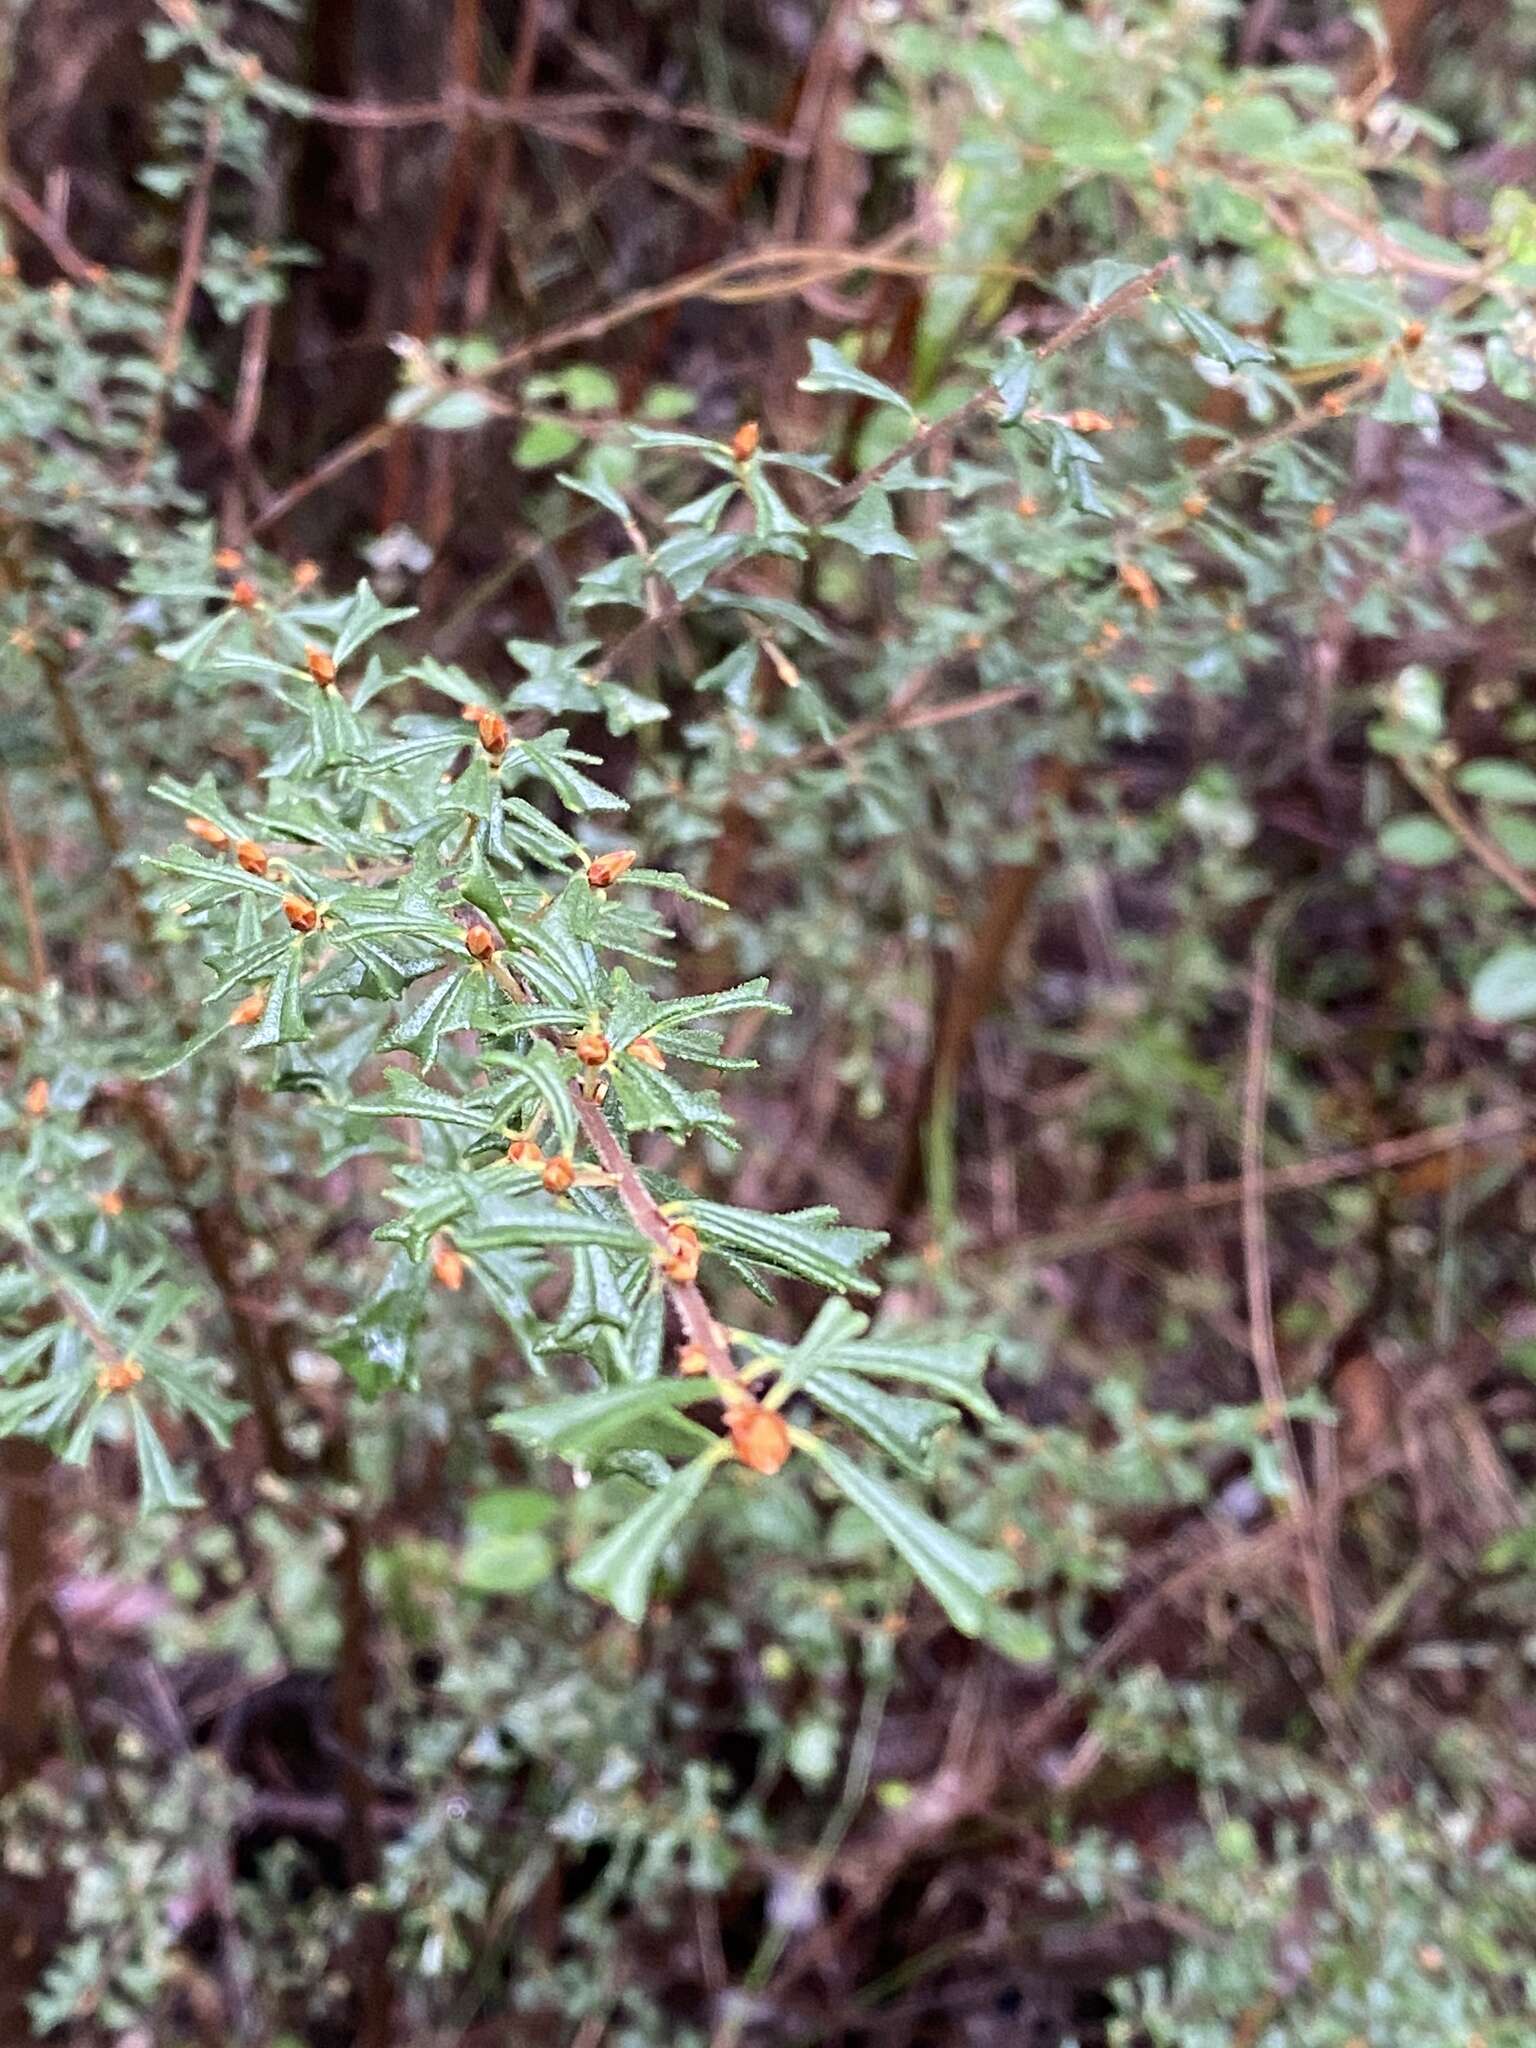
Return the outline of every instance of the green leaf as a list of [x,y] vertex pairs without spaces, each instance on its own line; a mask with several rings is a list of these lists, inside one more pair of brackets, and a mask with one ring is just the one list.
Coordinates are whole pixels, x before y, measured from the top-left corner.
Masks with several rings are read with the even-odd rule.
[[1379,831],[1378,841],[1381,851],[1388,859],[1418,867],[1436,866],[1454,857],[1458,849],[1458,843],[1453,833],[1436,819],[1426,816],[1408,816],[1393,820]]
[[413,424],[435,431],[462,432],[478,428],[495,416],[500,408],[481,389],[470,387],[445,392],[414,418]]
[[459,1581],[468,1590],[493,1595],[515,1595],[529,1591],[549,1577],[555,1566],[555,1553],[547,1538],[532,1532],[505,1534],[474,1532],[460,1558]]
[[372,638],[392,624],[403,622],[416,616],[417,607],[385,608],[365,581],[360,581],[339,626],[333,655],[338,667]]
[[477,1535],[505,1537],[540,1530],[558,1513],[560,1503],[555,1496],[542,1490],[525,1487],[496,1488],[471,1499],[466,1508],[466,1525]]
[[1202,353],[1233,370],[1249,363],[1265,362],[1271,360],[1271,351],[1253,341],[1238,335],[1207,313],[1191,305],[1175,299],[1166,299],[1165,303]]
[[891,556],[909,560],[917,560],[916,551],[896,527],[889,499],[882,490],[867,490],[849,513],[841,519],[821,529],[824,535],[840,540],[867,558]]
[[1536,772],[1520,763],[1501,759],[1487,758],[1467,762],[1455,773],[1456,786],[1466,793],[1490,801],[1520,805],[1536,805]]
[[277,963],[268,991],[262,1015],[244,1042],[245,1051],[286,1043],[301,1042],[309,1036],[301,1002],[301,976],[305,950],[303,938],[296,938],[286,946]]
[[650,1447],[659,1423],[663,1424],[663,1447],[677,1442],[680,1434],[689,1448],[700,1438],[714,1443],[714,1438],[679,1412],[713,1396],[708,1382],[659,1379],[621,1385],[533,1405],[494,1417],[491,1426],[506,1433],[530,1450],[588,1464],[613,1448]]
[[945,1403],[897,1395],[873,1386],[856,1374],[823,1368],[814,1372],[801,1384],[826,1411],[860,1432],[895,1464],[921,1477],[931,1465],[936,1432],[959,1419],[957,1410]]
[[959,1632],[972,1637],[985,1634],[999,1597],[1019,1581],[1018,1567],[1002,1552],[984,1550],[946,1529],[896,1489],[827,1442],[816,1441],[812,1453],[845,1496],[872,1521],[937,1600]]
[[834,1212],[823,1209],[776,1215],[705,1201],[690,1201],[688,1209],[706,1247],[735,1252],[745,1259],[799,1277],[835,1292],[876,1293],[875,1283],[858,1273],[857,1267],[886,1242],[886,1233],[858,1230],[834,1222]]
[[1475,977],[1468,997],[1473,1015],[1483,1022],[1496,1025],[1522,1021],[1536,1016],[1536,945],[1512,944],[1502,949],[1485,962]]
[[579,1590],[610,1603],[625,1621],[637,1626],[644,1617],[652,1582],[664,1551],[696,1503],[725,1452],[713,1446],[683,1467],[661,1488],[589,1550],[568,1575],[571,1584]]
[[144,1517],[156,1511],[192,1508],[201,1504],[196,1491],[179,1478],[152,1423],[139,1400],[132,1397],[129,1406],[140,1484],[139,1511]]
[[846,392],[897,408],[912,418],[917,417],[906,399],[890,386],[852,363],[839,349],[824,340],[812,339],[808,344],[812,367],[798,382],[798,388],[809,393],[829,393]]
[[513,452],[513,461],[521,469],[541,468],[560,461],[582,445],[583,434],[555,418],[533,421],[519,437]]

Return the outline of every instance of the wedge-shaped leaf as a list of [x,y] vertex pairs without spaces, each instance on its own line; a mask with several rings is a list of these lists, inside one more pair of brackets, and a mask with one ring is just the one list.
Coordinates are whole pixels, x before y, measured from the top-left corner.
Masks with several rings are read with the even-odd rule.
[[521,739],[507,758],[521,771],[535,774],[547,783],[567,810],[577,813],[596,810],[624,810],[628,808],[626,800],[603,787],[581,772],[580,764],[593,758],[568,748],[568,731],[556,728],[535,738]]
[[867,398],[877,403],[896,407],[910,417],[916,417],[907,400],[889,385],[856,366],[833,345],[821,339],[812,339],[809,344],[812,369],[798,381],[798,389],[813,393],[847,392]]
[[246,1050],[303,1041],[308,1035],[301,999],[301,980],[305,949],[303,938],[296,938],[286,945],[276,964],[261,1017],[243,1043]]
[[1238,335],[1207,313],[1185,302],[1168,300],[1168,307],[1193,340],[1201,353],[1233,369],[1249,364],[1270,361],[1270,351],[1252,340]]
[[742,536],[733,534],[710,534],[688,531],[668,539],[657,548],[652,558],[653,568],[667,579],[679,599],[686,601],[697,594],[713,571],[741,557],[751,546]]
[[936,1432],[958,1420],[958,1411],[949,1404],[892,1393],[850,1373],[822,1367],[803,1382],[804,1388],[826,1411],[857,1430],[894,1463],[919,1476],[925,1476],[931,1464]]
[[550,1269],[545,1259],[518,1247],[479,1247],[467,1261],[472,1278],[482,1288],[517,1341],[523,1361],[534,1374],[543,1377],[547,1369],[537,1349],[542,1321],[532,1299],[535,1287],[548,1277]]
[[917,560],[916,550],[897,529],[889,499],[883,491],[871,489],[864,494],[853,508],[841,519],[821,529],[826,536],[840,540],[867,558],[891,556],[909,560]]
[[768,982],[766,977],[756,977],[748,982],[704,995],[678,998],[660,1003],[650,1010],[649,1015],[624,1040],[614,1040],[616,1048],[635,1036],[658,1033],[692,1020],[709,1018],[755,1009],[786,1015],[785,1008],[767,997]]
[[858,1267],[887,1241],[885,1233],[860,1230],[839,1224],[830,1209],[815,1209],[776,1215],[696,1200],[688,1208],[707,1249],[716,1245],[747,1260],[808,1280],[834,1292],[874,1293],[876,1284],[858,1273]]
[[526,855],[537,863],[559,871],[581,861],[581,850],[576,841],[544,817],[531,803],[514,795],[504,795],[493,808],[488,836],[491,853],[513,868],[522,865],[518,855]]
[[537,1040],[526,1053],[491,1052],[485,1055],[486,1062],[523,1084],[526,1093],[552,1120],[559,1150],[567,1154],[573,1151],[577,1135],[577,1120],[575,1107],[568,1084],[567,1068],[574,1070],[574,1062],[564,1062],[549,1043]]
[[[995,1419],[999,1412],[983,1383],[991,1348],[986,1337],[901,1337],[879,1334],[840,1338],[814,1353],[814,1363],[877,1379],[894,1378],[927,1388],[961,1405],[982,1421]],[[799,1352],[793,1355],[792,1370],[798,1365]],[[821,1318],[806,1338],[809,1343]]]
[[1005,1553],[983,1549],[942,1526],[897,1489],[826,1442],[815,1445],[814,1455],[846,1498],[872,1521],[942,1606],[956,1628],[968,1637],[985,1633],[996,1601],[1019,1581],[1018,1567]]
[[493,1217],[478,1219],[460,1228],[457,1241],[465,1251],[506,1247],[549,1248],[594,1245],[632,1254],[648,1248],[648,1243],[625,1219],[605,1217],[571,1205],[561,1206],[541,1195],[501,1204]]
[[484,1093],[473,1098],[447,1094],[394,1066],[385,1072],[385,1093],[358,1100],[351,1105],[352,1114],[373,1117],[409,1117],[482,1136],[495,1132],[500,1120],[496,1110],[501,1096],[487,1097]]
[[625,1124],[630,1131],[659,1130],[683,1138],[696,1131],[707,1132],[729,1151],[739,1149],[732,1120],[713,1091],[691,1091],[682,1086],[670,1072],[659,1072],[622,1057],[613,1070],[613,1086],[624,1111]]
[[392,624],[403,622],[416,615],[416,607],[388,608],[382,605],[366,582],[360,581],[339,626],[333,655],[338,667],[369,640]]
[[710,1383],[660,1379],[622,1385],[531,1405],[493,1418],[492,1425],[532,1451],[586,1464],[617,1448],[653,1447],[658,1420],[665,1426],[665,1443],[714,1444],[719,1440],[681,1414],[682,1409],[711,1397]]
[[129,1404],[140,1485],[139,1509],[142,1516],[161,1510],[194,1508],[200,1504],[199,1494],[179,1477],[166,1452],[158,1434],[139,1400],[133,1398]]
[[700,1497],[723,1453],[711,1448],[674,1473],[671,1479],[588,1551],[568,1575],[571,1585],[593,1597],[607,1601],[632,1626],[643,1621],[651,1586],[662,1555]]
[[406,1050],[414,1054],[424,1069],[429,1069],[437,1059],[440,1042],[444,1034],[478,1027],[486,1021],[485,975],[477,966],[448,974],[435,983],[382,1043],[385,1048]]
[[1518,762],[1492,758],[1468,761],[1456,772],[1455,781],[1461,790],[1484,800],[1519,805],[1536,805],[1536,771]]

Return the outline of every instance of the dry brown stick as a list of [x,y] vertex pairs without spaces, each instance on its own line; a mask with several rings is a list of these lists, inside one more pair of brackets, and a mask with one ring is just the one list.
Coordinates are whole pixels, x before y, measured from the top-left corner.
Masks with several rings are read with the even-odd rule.
[[211,115],[205,131],[203,150],[191,192],[182,231],[182,251],[162,344],[157,361],[158,383],[130,480],[140,483],[150,467],[162,435],[172,382],[179,365],[207,240],[213,182],[217,170],[222,129],[221,116]]
[[573,122],[606,113],[631,113],[656,122],[712,133],[784,156],[799,154],[801,145],[763,123],[693,106],[679,106],[637,87],[632,91],[531,94],[527,90],[501,98],[475,92],[456,92],[438,99],[379,103],[311,97],[305,109],[306,117],[332,126],[368,130],[439,125],[462,127],[473,121],[486,126],[515,124],[535,129],[564,129]]
[[[515,117],[502,121],[495,130],[464,295],[464,321],[471,331],[483,322],[489,305],[497,244],[517,149],[517,126]],[[544,0],[523,0],[514,52],[503,107],[514,108],[528,100],[542,32]]]
[[109,284],[110,275],[104,266],[87,259],[73,245],[51,217],[15,178],[5,175],[0,181],[0,203],[46,250],[66,276],[78,284],[99,287]]
[[1274,1338],[1271,1274],[1263,1186],[1263,1139],[1266,1126],[1274,994],[1275,940],[1271,934],[1259,944],[1251,981],[1251,1005],[1245,1078],[1242,1141],[1242,1229],[1250,1347],[1263,1398],[1267,1430],[1276,1441],[1284,1464],[1292,1518],[1297,1528],[1311,1618],[1321,1669],[1331,1683],[1338,1664],[1338,1633],[1317,1522],[1287,1405],[1286,1389]]
[[48,981],[49,969],[45,942],[37,910],[30,867],[23,841],[10,799],[8,779],[4,771],[0,769],[0,832],[16,895],[17,907],[25,936],[32,990],[39,993]]
[[[1531,1119],[1524,1109],[1505,1108],[1476,1117],[1269,1170],[1263,1176],[1262,1191],[1266,1200],[1285,1194],[1314,1190],[1342,1181],[1411,1165],[1447,1152],[1485,1147],[1522,1135]],[[1241,1178],[1199,1182],[1188,1187],[1119,1198],[1089,1213],[1080,1222],[1049,1233],[1018,1239],[1005,1248],[1008,1257],[1041,1261],[1064,1257],[1154,1231],[1195,1213],[1240,1205],[1245,1187]]]

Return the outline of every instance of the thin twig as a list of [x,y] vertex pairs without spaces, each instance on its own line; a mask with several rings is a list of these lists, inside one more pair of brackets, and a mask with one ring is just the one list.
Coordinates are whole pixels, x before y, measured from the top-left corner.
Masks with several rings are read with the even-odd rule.
[[25,936],[32,990],[40,993],[49,978],[47,953],[37,909],[30,868],[24,844],[9,796],[8,778],[0,768],[0,832],[16,895],[17,907]]
[[135,485],[144,479],[161,440],[171,385],[178,369],[206,245],[210,216],[212,187],[218,164],[223,119],[215,113],[208,120],[201,159],[191,192],[182,233],[182,252],[161,349],[157,361],[158,383],[131,478]]
[[1267,935],[1258,948],[1252,977],[1242,1139],[1242,1226],[1250,1346],[1264,1402],[1267,1428],[1278,1444],[1284,1461],[1292,1518],[1297,1526],[1312,1624],[1322,1671],[1331,1680],[1338,1664],[1337,1624],[1311,1501],[1288,1408],[1284,1381],[1274,1339],[1272,1295],[1263,1182],[1263,1142],[1266,1117],[1274,989],[1275,940]]
[[99,288],[109,283],[110,274],[104,266],[82,256],[52,218],[13,176],[0,177],[0,203],[47,251],[62,272],[76,283]]
[[1536,909],[1536,884],[1492,841],[1483,836],[1461,808],[1439,774],[1416,774],[1410,764],[1399,760],[1399,764],[1408,780],[1475,859],[1529,908]]
[[[1448,1152],[1488,1146],[1519,1137],[1529,1128],[1530,1116],[1523,1108],[1504,1108],[1476,1117],[1269,1170],[1262,1177],[1262,1194],[1266,1200],[1408,1166]],[[1045,1234],[1017,1239],[997,1249],[1010,1258],[1039,1262],[1062,1258],[1154,1231],[1199,1212],[1240,1205],[1246,1185],[1241,1178],[1198,1182],[1188,1187],[1120,1198],[1092,1211],[1079,1222]]]

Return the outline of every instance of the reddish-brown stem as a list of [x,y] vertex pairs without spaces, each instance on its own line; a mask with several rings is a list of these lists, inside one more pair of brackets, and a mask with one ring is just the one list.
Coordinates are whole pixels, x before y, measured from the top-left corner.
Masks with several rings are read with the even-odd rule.
[[49,970],[46,949],[37,910],[30,867],[21,833],[11,803],[6,775],[0,770],[0,832],[16,895],[17,906],[25,937],[32,989],[39,992],[47,982]]
[[143,480],[160,444],[172,381],[178,368],[207,240],[211,206],[211,192],[217,168],[222,130],[222,119],[216,114],[210,117],[205,133],[203,151],[190,196],[182,234],[182,253],[157,366],[159,380],[131,477],[134,484]]

